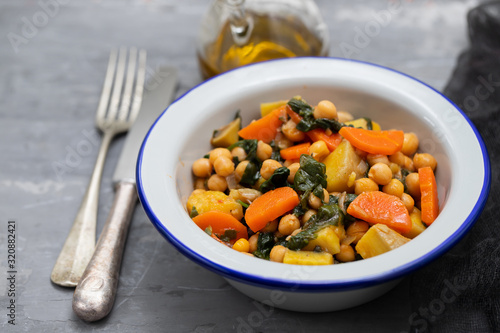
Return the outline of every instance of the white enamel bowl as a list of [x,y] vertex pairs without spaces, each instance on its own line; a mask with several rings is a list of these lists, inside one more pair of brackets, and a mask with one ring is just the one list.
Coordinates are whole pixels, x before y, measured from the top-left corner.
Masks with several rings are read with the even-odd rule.
[[[333,311],[358,305],[380,296],[396,285],[402,278],[446,252],[465,235],[479,215],[487,198],[490,180],[490,168],[487,152],[481,137],[471,123],[456,106],[435,90],[413,78],[392,70],[367,63],[331,58],[293,58],[256,64],[231,71],[205,82],[191,90],[173,103],[159,118],[149,132],[140,151],[137,168],[137,179],[140,201],[156,229],[182,253],[200,265],[226,278],[229,283],[245,294],[269,305],[291,310],[311,312]],[[400,248],[370,259],[349,263],[326,266],[303,266],[275,263],[243,255],[211,239],[189,219],[185,204],[193,186],[191,164],[210,150],[209,140],[213,131],[231,120],[239,109],[245,125],[259,116],[259,103],[291,98],[299,94],[313,105],[322,99],[330,99],[341,110],[348,110],[356,116],[366,116],[378,121],[384,129],[394,128],[415,132],[420,139],[420,150],[434,154],[438,162],[437,179],[441,212],[436,221],[422,234]]]

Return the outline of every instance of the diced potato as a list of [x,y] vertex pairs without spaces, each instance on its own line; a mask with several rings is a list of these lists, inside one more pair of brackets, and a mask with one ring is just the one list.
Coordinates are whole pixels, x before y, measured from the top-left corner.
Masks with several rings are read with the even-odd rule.
[[289,264],[304,265],[328,265],[333,264],[333,258],[332,254],[325,252],[301,251],[297,251],[287,250],[285,254],[283,259],[283,263]]
[[[288,100],[280,100],[276,101],[263,103],[260,104],[261,117],[265,116],[274,110],[288,103]],[[302,100],[302,96],[297,95],[293,97],[295,99]]]
[[216,191],[205,191],[201,192],[196,192],[192,194],[188,199],[187,204],[187,209],[189,214],[194,206],[199,214],[210,211],[220,211],[228,213],[232,215],[240,221],[243,216],[243,209],[240,203],[239,203],[232,198],[226,195],[222,192]]
[[[351,125],[355,127],[366,129],[368,129],[368,121],[365,119],[367,118],[359,118],[354,120],[345,122],[346,125]],[[381,130],[381,128],[379,124],[373,121],[372,122],[372,130]]]
[[215,147],[221,147],[226,148],[235,143],[239,140],[238,132],[241,127],[241,118],[237,117],[233,121],[221,128],[215,132],[211,140],[211,144]]
[[416,207],[414,207],[412,212],[410,216],[412,223],[412,227],[410,231],[402,235],[404,236],[411,239],[415,238],[417,236],[425,230],[426,228],[421,219],[421,211]]
[[260,104],[261,117],[263,117],[270,113],[272,111],[286,104],[287,104],[288,100],[280,100],[278,101],[263,103]]
[[356,251],[365,259],[373,257],[394,249],[410,241],[410,239],[401,235],[397,232],[383,224],[376,224],[369,229],[358,242],[356,246]]
[[362,159],[355,151],[352,145],[347,140],[343,140],[336,149],[327,156],[322,162],[326,165],[327,187],[328,192],[353,192],[355,186],[348,186],[349,178],[353,172],[356,174],[356,179],[361,178],[365,175],[359,166]]
[[313,240],[309,241],[308,245],[302,249],[310,251],[314,250],[316,246],[319,246],[322,250],[327,252],[331,254],[335,254],[340,252],[340,240],[332,226],[329,226],[322,229],[317,232],[317,237]]

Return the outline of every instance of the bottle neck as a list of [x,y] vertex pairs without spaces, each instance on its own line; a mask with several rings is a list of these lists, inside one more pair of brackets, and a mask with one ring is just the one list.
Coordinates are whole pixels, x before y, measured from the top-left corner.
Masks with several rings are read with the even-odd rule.
[[229,23],[231,28],[231,32],[235,43],[238,45],[243,45],[247,43],[249,39],[253,29],[253,20],[251,16],[245,11],[245,0],[223,0],[223,2],[229,12]]

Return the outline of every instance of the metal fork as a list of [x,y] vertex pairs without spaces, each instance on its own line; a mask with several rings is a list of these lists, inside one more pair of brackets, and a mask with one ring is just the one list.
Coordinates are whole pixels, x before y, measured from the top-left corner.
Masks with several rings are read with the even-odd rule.
[[96,226],[99,191],[103,168],[107,152],[112,139],[118,134],[127,131],[136,118],[141,106],[146,68],[146,51],[133,48],[128,52],[126,48],[122,47],[119,52],[112,50],[110,56],[102,93],[96,114],[96,126],[104,133],[93,172],[84,197],[72,227],[54,267],[51,274],[51,280],[56,284],[67,287],[76,287],[84,271],[94,252],[96,240]]

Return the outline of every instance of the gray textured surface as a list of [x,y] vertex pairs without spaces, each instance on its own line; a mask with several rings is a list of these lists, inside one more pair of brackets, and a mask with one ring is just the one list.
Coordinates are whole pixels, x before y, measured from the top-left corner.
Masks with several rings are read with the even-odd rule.
[[[92,324],[81,322],[71,311],[72,289],[64,289],[50,283],[49,276],[84,193],[97,153],[99,138],[93,122],[110,47],[122,45],[142,47],[148,50],[150,71],[162,63],[178,67],[181,80],[178,95],[200,82],[194,50],[199,18],[207,7],[206,2],[191,0],[138,1],[109,1],[3,0],[0,4],[0,174],[0,330],[10,332],[82,332],[98,330],[113,332],[220,332],[237,331],[241,322],[259,311],[254,302],[228,285],[225,280],[187,260],[157,233],[140,207],[135,210],[123,263],[117,300],[110,317]],[[465,13],[478,1],[337,1],[317,0],[331,34],[331,55],[365,60],[400,70],[416,77],[438,89],[443,88],[459,53],[467,45]],[[399,332],[407,329],[410,313],[408,279],[384,296],[368,304],[341,312],[321,314],[299,314],[276,309],[259,317],[263,320],[254,323],[257,331],[274,332],[338,331],[361,332]],[[7,219],[17,220],[16,326],[7,323]],[[113,199],[111,177],[123,140],[119,139],[112,145],[104,171],[98,220],[98,231],[102,228]],[[376,26],[376,14],[396,2],[402,9],[371,31],[371,37],[360,40],[357,31]],[[350,55],[341,50],[347,45],[355,47]],[[30,31],[26,22],[36,23],[40,26]],[[8,40],[14,34],[20,37],[16,44]]]

